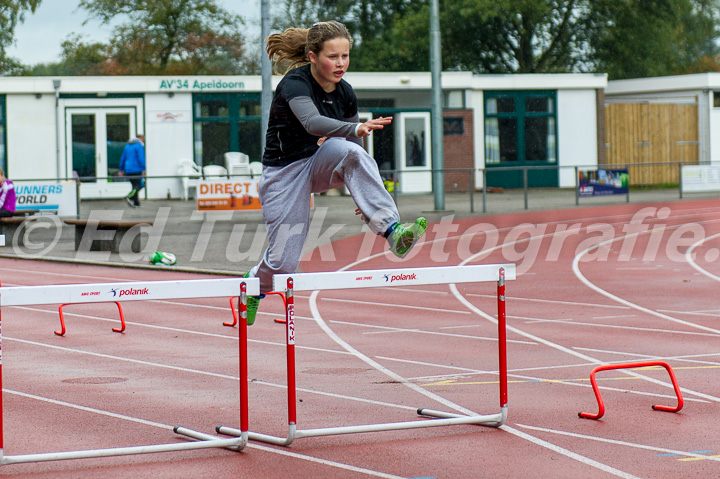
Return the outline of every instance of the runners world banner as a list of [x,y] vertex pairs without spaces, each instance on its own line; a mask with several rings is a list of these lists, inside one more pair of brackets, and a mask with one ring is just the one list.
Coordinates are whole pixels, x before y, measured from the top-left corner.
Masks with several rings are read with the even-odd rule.
[[38,210],[42,213],[57,214],[60,216],[77,216],[77,189],[75,181],[63,181],[59,182],[47,181],[34,181],[12,180],[15,186],[16,198],[16,210],[20,211],[27,210]]
[[261,206],[258,195],[258,188],[259,178],[255,179],[221,179],[203,180],[198,183],[197,204],[197,209],[202,211],[217,210],[260,210]]

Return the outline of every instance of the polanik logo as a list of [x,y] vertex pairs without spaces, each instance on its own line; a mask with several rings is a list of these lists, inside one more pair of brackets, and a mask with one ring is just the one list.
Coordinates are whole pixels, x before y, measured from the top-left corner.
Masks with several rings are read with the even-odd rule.
[[149,288],[134,289],[134,288],[123,289],[116,288],[110,290],[111,296],[120,298],[124,296],[130,296],[149,295]]
[[417,278],[416,273],[411,273],[413,274],[400,274],[392,275],[386,274],[384,275],[385,279],[386,282],[390,282],[391,283],[397,281],[407,281],[416,280]]

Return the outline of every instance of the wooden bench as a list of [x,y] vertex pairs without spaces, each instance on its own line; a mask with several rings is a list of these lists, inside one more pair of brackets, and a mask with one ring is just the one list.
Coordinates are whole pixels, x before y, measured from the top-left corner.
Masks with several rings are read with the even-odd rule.
[[[90,251],[110,251],[116,253],[120,253],[120,246],[122,241],[126,234],[136,227],[147,226],[153,226],[153,221],[100,220],[76,219],[65,219],[64,222],[75,227],[75,249],[79,251],[86,228],[89,227],[98,231],[110,231],[114,232],[111,239],[92,239],[90,242]],[[131,251],[135,253],[141,252],[143,246],[140,232],[133,231],[134,236],[131,245]]]
[[[38,220],[34,217],[14,216],[10,217],[0,217],[0,234],[5,235],[5,245],[11,245],[16,244],[20,246],[24,246],[24,233],[19,235],[15,238],[16,232],[22,228],[26,222],[30,222]],[[18,241],[14,242],[15,239]]]
[[16,217],[23,217],[32,216],[38,213],[39,213],[40,210],[34,209],[19,209],[14,212],[13,216]]

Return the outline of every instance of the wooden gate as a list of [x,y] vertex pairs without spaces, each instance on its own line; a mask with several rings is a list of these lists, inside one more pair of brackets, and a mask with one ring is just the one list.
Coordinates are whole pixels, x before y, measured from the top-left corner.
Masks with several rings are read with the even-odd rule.
[[630,185],[651,185],[674,184],[679,182],[679,169],[677,162],[685,164],[699,164],[698,104],[673,103],[628,102],[630,103],[606,103],[605,108],[606,136],[606,165],[628,165]]

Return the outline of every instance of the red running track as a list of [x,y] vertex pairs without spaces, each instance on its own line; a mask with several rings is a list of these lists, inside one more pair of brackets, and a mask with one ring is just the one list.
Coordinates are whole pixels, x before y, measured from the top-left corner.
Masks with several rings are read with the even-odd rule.
[[[49,478],[198,477],[403,477],[407,478],[544,477],[716,477],[720,472],[718,434],[720,335],[718,296],[720,237],[719,201],[688,201],[659,205],[589,208],[469,219],[432,225],[422,246],[401,264],[388,258],[380,241],[370,236],[350,238],[313,252],[301,265],[306,272],[512,262],[518,263],[519,279],[507,283],[509,390],[509,419],[501,429],[460,426],[298,439],[288,449],[251,442],[243,452],[208,450],[0,466],[0,476]],[[176,424],[211,433],[217,425],[238,425],[237,331],[221,325],[232,318],[225,299],[124,303],[127,330],[120,335],[110,330],[117,325],[117,311],[112,303],[66,307],[67,335],[59,338],[56,306],[3,308],[5,454],[12,455],[184,441],[169,429]],[[296,296],[299,429],[415,419],[416,407],[488,414],[498,411],[495,285],[487,284],[332,291]],[[286,435],[284,328],[271,320],[283,314],[279,298],[264,300],[258,321],[250,329],[250,430],[282,436]],[[0,276],[3,286],[196,278],[201,275],[0,259]],[[597,376],[607,411],[600,421],[578,418],[577,412],[598,410],[588,376],[597,365],[662,360],[673,366],[686,403],[680,413],[653,412],[651,404],[673,404],[675,394],[664,368],[608,371]],[[386,368],[415,386],[414,390],[383,372]]]

